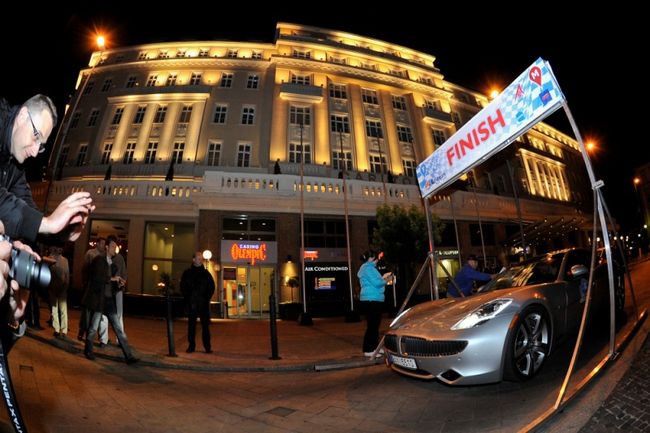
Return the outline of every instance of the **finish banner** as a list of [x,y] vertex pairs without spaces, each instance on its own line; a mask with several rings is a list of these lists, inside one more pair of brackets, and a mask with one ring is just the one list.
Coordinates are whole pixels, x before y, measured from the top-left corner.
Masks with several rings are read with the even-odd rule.
[[421,194],[425,198],[452,183],[472,168],[504,148],[542,119],[557,110],[565,100],[548,62],[539,58],[493,101],[476,115],[421,163],[417,166],[417,176]]

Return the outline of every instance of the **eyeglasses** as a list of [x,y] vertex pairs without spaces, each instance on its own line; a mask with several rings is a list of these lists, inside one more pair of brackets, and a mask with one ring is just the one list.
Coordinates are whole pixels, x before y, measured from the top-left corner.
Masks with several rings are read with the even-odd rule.
[[33,129],[33,134],[36,142],[39,146],[39,150],[38,152],[39,154],[44,152],[45,148],[43,142],[43,135],[36,127],[34,123],[30,112],[28,111],[27,111],[30,122]]

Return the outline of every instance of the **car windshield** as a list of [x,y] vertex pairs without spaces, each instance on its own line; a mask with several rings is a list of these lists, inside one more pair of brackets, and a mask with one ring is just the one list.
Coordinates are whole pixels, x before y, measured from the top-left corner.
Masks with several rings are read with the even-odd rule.
[[498,290],[537,284],[553,282],[557,280],[561,263],[564,253],[548,255],[520,263],[514,265],[500,273],[491,281],[484,286],[478,291],[481,293],[494,290]]

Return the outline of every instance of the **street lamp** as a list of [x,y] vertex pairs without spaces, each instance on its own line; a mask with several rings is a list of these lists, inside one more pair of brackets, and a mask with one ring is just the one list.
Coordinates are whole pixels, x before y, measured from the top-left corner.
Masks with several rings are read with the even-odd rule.
[[343,141],[343,136],[342,125],[338,125],[338,129],[340,145],[340,153],[338,161],[339,167],[338,167],[341,172],[342,183],[343,187],[344,208],[346,235],[346,247],[348,266],[349,289],[350,293],[350,313],[354,312],[354,301],[352,279],[351,255],[350,248],[349,223],[348,200],[347,202],[346,168],[347,160],[344,156]]
[[44,211],[47,213],[48,204],[52,183],[60,178],[60,173],[61,169],[59,165],[60,154],[68,134],[71,120],[78,106],[80,100],[92,75],[97,64],[101,62],[106,41],[104,35],[97,35],[96,42],[99,52],[97,59],[93,63],[89,72],[78,91],[71,109],[68,112],[66,124],[65,114],[55,140],[55,146],[58,142],[58,148],[56,154],[52,153],[48,165],[53,167],[50,177],[50,181],[46,192],[44,204]]

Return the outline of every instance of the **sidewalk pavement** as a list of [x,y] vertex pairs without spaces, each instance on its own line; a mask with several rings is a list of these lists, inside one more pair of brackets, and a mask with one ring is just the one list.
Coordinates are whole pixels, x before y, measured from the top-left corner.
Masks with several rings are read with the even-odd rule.
[[[162,368],[202,371],[296,371],[325,370],[360,367],[381,363],[384,359],[370,361],[362,354],[362,342],[366,321],[345,323],[342,317],[313,319],[313,326],[301,326],[295,321],[277,320],[277,342],[279,359],[272,360],[270,320],[238,319],[212,319],[211,334],[212,353],[204,353],[202,344],[200,323],[197,323],[196,352],[187,354],[187,319],[178,319],[173,322],[173,339],[177,356],[169,356],[167,325],[165,319],[124,316],[125,332],[136,357],[140,358],[140,364]],[[73,353],[78,353],[83,357],[83,342],[77,340],[80,310],[71,309],[69,313],[69,330],[66,339],[55,338],[51,326],[40,330],[28,328],[27,336]],[[95,344],[94,353],[99,358],[110,359],[123,362],[124,356],[109,325],[109,343],[104,349]],[[391,320],[385,317],[380,330],[385,330]],[[42,319],[48,315],[41,314]]]

